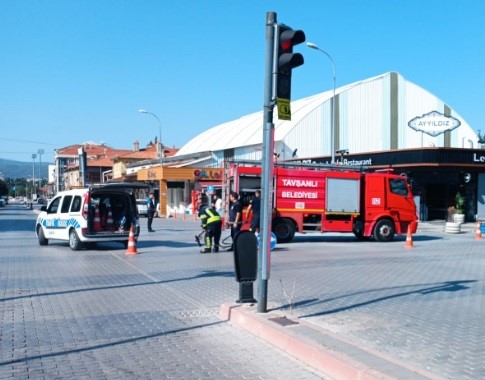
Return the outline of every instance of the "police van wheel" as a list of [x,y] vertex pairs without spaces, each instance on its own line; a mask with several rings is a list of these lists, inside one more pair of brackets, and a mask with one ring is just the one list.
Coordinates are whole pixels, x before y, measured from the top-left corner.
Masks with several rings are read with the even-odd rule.
[[44,246],[48,245],[48,239],[46,239],[43,231],[42,227],[39,226],[37,232],[39,245]]
[[76,251],[80,250],[82,245],[80,240],[75,230],[73,228],[69,233],[69,245],[72,250]]

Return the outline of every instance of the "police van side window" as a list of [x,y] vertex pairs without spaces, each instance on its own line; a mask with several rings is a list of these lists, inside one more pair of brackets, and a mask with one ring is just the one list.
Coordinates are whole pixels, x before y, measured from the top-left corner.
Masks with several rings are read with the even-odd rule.
[[70,205],[72,200],[72,196],[68,195],[66,196],[65,196],[63,200],[61,209],[61,213],[67,213],[69,210]]
[[47,210],[47,212],[48,214],[57,213],[59,206],[59,202],[60,204],[61,197],[57,197],[51,202]]
[[79,212],[81,209],[81,197],[79,196],[75,196],[73,201],[72,204],[71,208],[71,212]]

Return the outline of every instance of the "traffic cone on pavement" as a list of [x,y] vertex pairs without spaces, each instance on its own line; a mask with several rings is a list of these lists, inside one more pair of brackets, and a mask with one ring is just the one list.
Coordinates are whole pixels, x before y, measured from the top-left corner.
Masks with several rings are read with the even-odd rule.
[[413,248],[413,243],[411,230],[411,226],[410,224],[408,225],[406,241],[405,247],[408,248]]
[[113,217],[112,212],[110,207],[108,210],[108,214],[106,222],[108,230],[110,231],[114,231],[115,228],[114,225]]
[[477,240],[481,240],[482,238],[481,230],[481,226],[480,221],[478,221],[476,226],[476,230],[475,239]]
[[96,204],[95,211],[93,226],[94,230],[97,232],[102,230],[101,221],[100,217],[99,206],[97,205]]
[[137,251],[135,238],[134,233],[134,229],[132,225],[130,229],[129,236],[127,250],[125,254],[128,255],[135,255],[138,253]]

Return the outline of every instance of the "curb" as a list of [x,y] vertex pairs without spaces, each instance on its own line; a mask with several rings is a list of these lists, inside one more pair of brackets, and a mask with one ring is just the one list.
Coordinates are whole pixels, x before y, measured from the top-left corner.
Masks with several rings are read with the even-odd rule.
[[421,379],[430,379],[437,380],[442,378],[422,370],[414,368],[378,353],[362,349],[351,343],[343,341],[330,332],[325,331],[307,322],[273,311],[266,313],[258,313],[253,305],[229,304],[223,304],[220,308],[220,317],[232,325],[247,331],[314,369],[325,376],[337,379],[380,380],[402,379],[407,378],[416,380]]

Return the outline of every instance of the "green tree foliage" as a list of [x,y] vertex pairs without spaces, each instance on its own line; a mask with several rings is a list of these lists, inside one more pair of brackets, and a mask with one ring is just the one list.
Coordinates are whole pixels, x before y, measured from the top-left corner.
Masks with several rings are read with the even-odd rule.
[[9,195],[13,197],[16,196],[26,196],[26,195],[31,193],[32,189],[31,190],[32,187],[31,182],[27,181],[27,179],[25,178],[5,178],[5,182],[8,189],[8,191]]
[[7,185],[5,181],[0,179],[0,196],[8,196],[9,190]]
[[459,192],[458,192],[455,197],[455,203],[456,213],[459,214],[464,214],[465,212],[465,197]]
[[478,133],[478,137],[479,141],[478,142],[483,144],[484,142],[485,144],[485,133],[482,137],[481,132],[479,129]]

